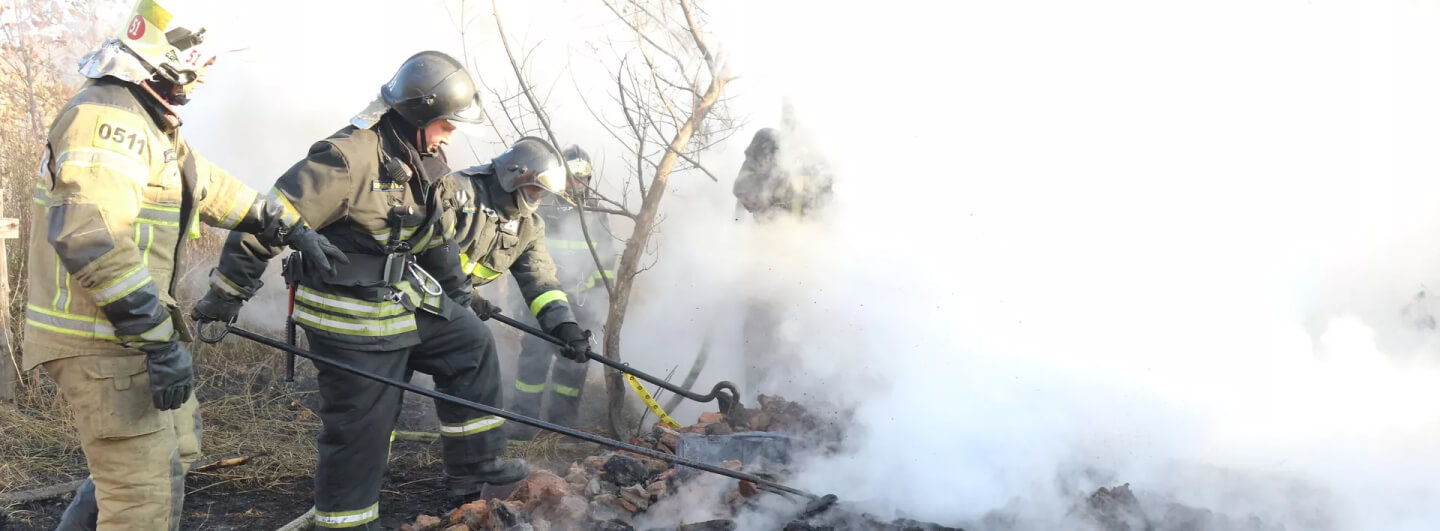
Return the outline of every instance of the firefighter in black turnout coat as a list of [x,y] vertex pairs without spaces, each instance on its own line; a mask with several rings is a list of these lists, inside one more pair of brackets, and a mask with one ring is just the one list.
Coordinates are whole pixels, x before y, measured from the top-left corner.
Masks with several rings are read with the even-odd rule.
[[[555,263],[547,247],[545,219],[536,211],[545,198],[562,198],[566,188],[566,170],[562,156],[546,141],[533,137],[524,137],[491,162],[457,172],[456,177],[462,188],[468,187],[469,201],[461,207],[460,238],[464,268],[476,288],[499,278],[507,271],[511,272],[531,313],[545,331],[567,343],[567,347],[560,350],[561,355],[578,364],[584,364],[591,349],[590,332],[577,324],[564,287],[558,277]],[[471,307],[482,320],[502,310],[476,293]],[[521,384],[517,382],[517,413],[534,416],[537,408],[530,408]],[[511,426],[517,436],[526,436],[534,432],[519,426]],[[583,377],[584,370],[582,366],[569,369]]]
[[[422,52],[407,60],[381,90],[380,97],[346,127],[311,147],[308,155],[275,182],[275,194],[312,227],[344,251],[349,261],[330,272],[308,270],[298,272],[293,319],[304,329],[314,353],[390,378],[405,378],[409,369],[432,375],[438,392],[499,407],[501,396],[494,338],[470,309],[470,285],[462,269],[456,238],[457,213],[470,194],[456,187],[442,151],[455,122],[479,123],[482,113],[473,80],[457,60],[440,52]],[[378,500],[392,431],[403,391],[317,364],[323,431],[318,440],[319,461],[315,475],[315,523],[321,528],[378,528]],[[529,473],[523,460],[498,459],[506,446],[503,419],[437,401],[446,477],[451,496],[462,497],[477,494],[484,485],[517,482]],[[232,321],[242,303],[255,293],[268,261],[280,251],[249,237],[231,237],[211,280],[211,291],[196,305],[195,316],[203,321]]]

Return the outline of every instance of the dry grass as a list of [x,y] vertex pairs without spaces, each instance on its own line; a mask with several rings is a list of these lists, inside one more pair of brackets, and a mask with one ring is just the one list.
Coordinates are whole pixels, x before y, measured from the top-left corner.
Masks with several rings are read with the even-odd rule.
[[20,395],[15,403],[0,404],[0,491],[16,490],[66,481],[84,475],[84,460],[75,430],[69,420],[69,414],[53,385],[44,379],[45,385]]
[[204,432],[203,448],[206,455],[264,455],[243,466],[206,473],[249,482],[258,487],[267,487],[286,483],[313,473],[316,460],[314,438],[321,426],[320,420],[305,404],[314,391],[299,391],[280,377],[283,358],[272,350],[234,338],[217,345],[203,345],[195,350],[200,367],[197,394],[200,398]]
[[[299,391],[279,377],[284,358],[276,351],[233,337],[216,346],[195,342],[190,345],[195,356],[197,389],[204,426],[202,448],[206,456],[265,454],[245,465],[206,473],[265,488],[312,474],[315,463],[314,437],[321,425],[317,416],[304,405],[310,392]],[[70,416],[50,379],[38,370],[25,376],[14,403],[0,403],[0,492],[34,488],[85,476],[85,463]],[[215,264],[225,233],[206,230],[200,239],[189,242],[187,258],[179,304],[188,311],[204,285],[204,273]],[[23,301],[18,301],[12,308],[23,308]],[[300,364],[302,370],[313,370],[306,364]],[[23,315],[13,316],[23,323]]]

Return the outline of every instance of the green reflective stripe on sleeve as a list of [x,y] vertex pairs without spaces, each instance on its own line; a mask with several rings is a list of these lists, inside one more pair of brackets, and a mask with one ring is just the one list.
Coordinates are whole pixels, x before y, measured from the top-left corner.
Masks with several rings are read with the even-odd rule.
[[534,315],[538,315],[545,306],[556,301],[564,301],[568,302],[568,298],[562,290],[550,290],[539,295],[530,303],[530,309]]
[[595,287],[598,285],[603,285],[603,278],[615,278],[615,272],[611,270],[605,270],[602,278],[602,272],[598,271],[595,272],[580,286],[579,291],[584,291]]
[[302,217],[298,211],[285,196],[285,195],[277,189],[273,188],[270,191],[269,196],[275,198],[283,206],[287,213],[298,219]]
[[[308,305],[339,313],[358,317],[381,318],[392,317],[408,313],[407,309],[403,306],[392,302],[374,302],[321,292],[302,285],[296,291],[296,300]],[[218,276],[222,281],[229,282],[222,276]]]
[[297,305],[293,315],[297,323],[333,333],[356,336],[384,337],[416,330],[417,326],[413,314],[406,314],[392,319],[376,320],[367,320],[351,319],[315,313]]
[[503,272],[493,270],[484,265],[477,262],[474,269],[473,274],[487,281],[497,278],[503,274]]
[[93,292],[97,305],[102,306],[113,302],[133,292],[152,280],[148,270],[142,264],[138,264],[125,274]]
[[[246,292],[217,269],[212,278],[219,282],[212,282],[211,285],[234,297],[243,299],[247,298]],[[302,286],[297,289],[297,299],[299,296],[299,291],[309,289]]]
[[43,206],[48,205],[49,197],[49,192],[41,185],[37,184],[35,190],[33,199],[35,203]]
[[378,519],[378,502],[364,509],[354,511],[336,512],[315,511],[315,523],[318,527],[333,528],[343,528],[356,527]]
[[89,317],[50,310],[28,304],[26,315],[27,324],[53,332],[89,338],[97,338],[111,340],[117,340],[112,326],[96,317]]
[[545,387],[545,383],[535,384],[531,384],[525,383],[517,379],[515,385],[516,390],[526,393],[531,394],[539,393],[543,391]]
[[232,199],[228,208],[224,209],[227,213],[225,217],[219,221],[220,227],[228,229],[232,229],[239,224],[244,213],[250,206],[254,204],[258,196],[254,191],[247,189],[240,189]]
[[591,242],[584,240],[546,239],[546,244],[549,249],[568,250],[588,250],[596,246]]
[[440,427],[441,435],[448,437],[460,437],[472,435],[488,431],[503,425],[505,419],[493,416],[488,416],[459,423],[450,424],[442,423]]
[[143,333],[138,336],[120,336],[118,339],[129,342],[140,342],[155,343],[164,342],[170,340],[174,330],[172,320],[167,317],[162,323]]
[[552,384],[553,390],[558,394],[569,397],[578,397],[581,391],[577,388],[558,384]]

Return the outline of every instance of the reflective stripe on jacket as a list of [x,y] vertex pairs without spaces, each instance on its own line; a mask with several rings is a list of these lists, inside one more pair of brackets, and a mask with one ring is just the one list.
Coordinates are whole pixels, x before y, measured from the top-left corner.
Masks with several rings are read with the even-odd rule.
[[278,234],[278,227],[298,224],[298,216],[285,216],[279,204],[260,195],[194,151],[179,134],[180,119],[148,89],[107,77],[87,82],[78,94],[58,113],[47,137],[46,153],[33,194],[28,267],[24,369],[47,361],[82,355],[134,355],[134,346],[178,340],[175,275],[181,261],[182,233],[198,237],[200,221],[220,228]]

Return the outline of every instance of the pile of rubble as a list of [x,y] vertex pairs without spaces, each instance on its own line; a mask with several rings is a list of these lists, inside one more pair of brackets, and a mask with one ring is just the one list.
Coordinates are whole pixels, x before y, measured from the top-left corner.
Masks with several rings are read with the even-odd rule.
[[[461,506],[442,517],[423,515],[401,528],[410,531],[499,531],[580,529],[610,531],[642,529],[676,529],[694,531],[737,529],[736,516],[765,497],[793,505],[795,529],[828,529],[819,518],[834,505],[832,496],[823,503],[769,493],[753,483],[700,474],[687,468],[673,468],[668,462],[622,451],[613,451],[580,459],[557,471],[536,468],[507,499],[481,499]],[[705,413],[692,425],[673,430],[658,423],[646,435],[630,440],[632,444],[778,480],[777,472],[784,473],[791,449],[838,446],[841,433],[838,421],[827,421],[809,413],[804,407],[781,398],[761,395],[759,408],[732,407],[728,415]],[[686,488],[689,499],[671,506],[689,505],[699,500],[713,505],[706,512],[717,517],[704,521],[656,526],[663,518],[649,513],[665,500],[677,497]],[[736,440],[744,440],[751,446],[718,444]],[[728,460],[726,452],[745,454]],[[701,490],[709,492],[703,497],[694,494]]]

